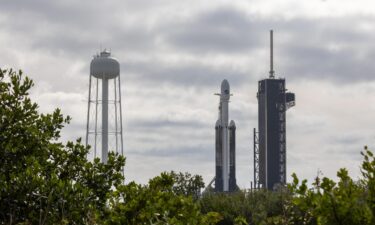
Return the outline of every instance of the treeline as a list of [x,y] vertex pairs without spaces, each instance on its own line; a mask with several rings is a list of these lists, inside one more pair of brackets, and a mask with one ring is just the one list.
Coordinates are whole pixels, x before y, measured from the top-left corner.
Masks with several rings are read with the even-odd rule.
[[337,172],[338,183],[326,177],[323,178],[317,177],[313,183],[308,187],[306,179],[300,182],[295,174],[293,174],[293,182],[286,187],[282,187],[276,191],[272,192],[264,190],[258,190],[247,192],[241,192],[230,194],[212,194],[204,196],[199,201],[203,213],[214,211],[220,214],[223,218],[216,224],[252,224],[257,225],[262,224],[266,225],[270,224],[275,225],[375,225],[375,159],[372,152],[365,148],[362,153],[364,160],[361,167],[363,178],[358,181],[354,181],[348,174],[347,169],[342,169]]
[[300,181],[294,174],[292,183],[273,192],[262,190],[245,191],[229,194],[206,193],[200,196],[200,190],[205,186],[201,176],[184,173],[166,172],[150,180],[147,185],[140,185],[133,182],[126,184],[122,172],[126,158],[111,153],[107,164],[103,164],[97,158],[93,162],[86,159],[89,150],[79,141],[64,143],[59,142],[61,129],[70,121],[70,117],[64,117],[58,108],[50,114],[39,114],[37,105],[29,97],[29,91],[34,83],[20,71],[0,70],[0,224],[174,224],[203,224],[328,224],[375,224],[375,160],[373,154],[366,147],[362,153],[364,158],[361,169],[362,179],[354,181],[345,169],[339,170],[337,183],[328,178],[317,178],[309,187],[306,180]]

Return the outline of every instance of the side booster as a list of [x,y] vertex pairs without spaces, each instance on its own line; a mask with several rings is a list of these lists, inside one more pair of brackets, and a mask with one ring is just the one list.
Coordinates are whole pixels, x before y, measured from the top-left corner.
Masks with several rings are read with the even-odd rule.
[[232,192],[237,190],[236,178],[235,171],[236,164],[235,157],[235,150],[236,128],[235,123],[232,119],[228,124],[229,118],[228,105],[231,94],[230,93],[230,88],[229,84],[227,80],[223,80],[221,84],[221,94],[215,94],[220,96],[219,111],[218,119],[215,126],[215,149],[216,161],[215,192]]

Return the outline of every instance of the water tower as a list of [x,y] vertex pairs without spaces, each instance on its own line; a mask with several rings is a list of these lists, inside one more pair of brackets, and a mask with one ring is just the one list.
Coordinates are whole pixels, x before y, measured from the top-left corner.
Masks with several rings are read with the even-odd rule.
[[96,55],[95,55],[90,64],[89,89],[86,138],[86,144],[91,146],[90,158],[100,157],[102,162],[106,163],[108,159],[108,151],[110,150],[123,155],[123,138],[122,119],[121,96],[120,67],[119,63],[115,58],[111,57],[111,53],[105,50]]

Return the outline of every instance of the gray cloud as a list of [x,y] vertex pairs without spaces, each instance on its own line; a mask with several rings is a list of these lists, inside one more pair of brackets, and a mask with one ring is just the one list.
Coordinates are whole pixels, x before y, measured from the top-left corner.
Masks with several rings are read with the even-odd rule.
[[[375,49],[374,45],[363,45],[372,41],[374,35],[368,31],[360,28],[360,24],[371,23],[374,18],[370,16],[312,19],[298,18],[290,20],[269,18],[247,13],[242,9],[234,7],[220,7],[198,13],[184,20],[164,20],[158,24],[147,25],[146,20],[137,20],[137,24],[133,23],[126,23],[127,9],[122,5],[110,13],[106,12],[118,5],[111,3],[98,6],[84,3],[86,7],[73,2],[63,3],[51,3],[47,1],[37,1],[33,4],[25,0],[22,4],[7,2],[2,9],[4,13],[19,9],[20,17],[8,17],[3,23],[7,28],[18,34],[20,38],[31,41],[31,49],[43,49],[52,53],[63,53],[68,56],[73,54],[76,59],[83,60],[82,56],[88,56],[101,46],[111,48],[123,55],[130,55],[140,51],[149,53],[164,52],[163,45],[168,46],[169,51],[175,51],[179,55],[190,55],[197,58],[201,57],[208,58],[214,54],[234,54],[231,60],[246,55],[259,55],[253,60],[267,62],[269,58],[261,55],[255,51],[268,51],[268,38],[267,29],[276,28],[275,53],[276,69],[282,74],[293,79],[326,79],[330,81],[338,81],[343,83],[373,80],[372,69],[372,63]],[[169,71],[162,71],[154,77],[159,77],[168,81],[179,81],[178,76],[167,76],[168,72],[172,72],[184,74],[186,70],[193,70],[186,73],[202,75],[205,71],[192,65],[186,65],[187,68],[176,69],[172,67]],[[132,65],[137,69],[149,74],[148,66],[142,65]],[[229,60],[225,65],[231,65]],[[247,68],[250,74],[252,68]],[[207,81],[203,77],[200,81]],[[159,68],[154,66],[154,70]]]
[[256,20],[247,16],[244,11],[239,10],[235,8],[220,8],[212,11],[201,13],[191,21],[189,20],[183,23],[168,24],[164,29],[165,42],[173,47],[176,47],[181,50],[191,51],[194,53],[244,53],[249,54],[250,50],[255,48],[259,48],[259,42],[260,36],[259,25]]
[[239,71],[228,69],[222,67],[216,68],[210,66],[197,63],[188,63],[184,65],[170,65],[157,62],[145,61],[147,62],[128,62],[122,63],[123,72],[127,74],[129,79],[133,79],[140,80],[144,83],[152,84],[157,83],[161,84],[166,83],[175,84],[173,85],[193,86],[199,88],[210,86],[214,84],[219,84],[225,78],[229,79],[233,85],[237,85],[241,83],[242,78],[246,75]]
[[375,17],[371,16],[330,18],[310,20],[305,19],[288,22],[282,25],[283,30],[280,35],[283,43],[275,50],[279,52],[281,68],[289,79],[298,79],[325,80],[333,82],[339,82],[342,84],[349,84],[355,82],[362,82],[373,81],[375,77],[372,72],[373,68],[372,62],[374,59],[375,45],[369,43],[374,39],[374,35],[365,30],[361,30],[361,25],[365,23],[373,23]]
[[130,151],[127,153],[134,155],[148,157],[146,156],[161,157],[182,157],[180,158],[188,157],[191,159],[196,160],[200,162],[207,162],[207,160],[212,160],[214,154],[212,150],[212,146],[210,145],[203,146],[201,145],[196,145],[192,146],[184,147],[181,148],[180,146],[174,150],[172,146],[171,149],[167,149],[164,147],[160,148],[156,148],[146,149],[143,152],[142,150]]
[[199,129],[208,125],[204,124],[197,121],[174,121],[162,119],[163,120],[159,120],[139,121],[129,121],[128,125],[136,127],[138,129],[143,129],[158,128],[159,130],[164,128],[165,127],[169,128],[173,127],[174,128],[175,127],[179,129],[188,128],[186,127],[192,128]]

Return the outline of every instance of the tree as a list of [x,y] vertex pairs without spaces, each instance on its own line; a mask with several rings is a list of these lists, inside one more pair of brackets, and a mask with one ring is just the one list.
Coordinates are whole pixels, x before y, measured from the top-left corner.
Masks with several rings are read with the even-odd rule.
[[292,175],[293,181],[285,187],[280,187],[277,191],[257,190],[253,190],[249,192],[242,191],[237,193],[210,193],[203,195],[199,201],[203,214],[212,211],[220,213],[223,219],[217,223],[221,225],[230,225],[238,223],[248,224],[281,225],[350,225],[371,225],[375,224],[375,158],[372,152],[366,146],[362,154],[364,158],[361,166],[362,178],[357,181],[353,180],[346,169],[341,169],[337,172],[338,182],[326,177],[322,178],[318,176],[312,184],[308,187],[307,180],[300,181],[295,174]]
[[181,172],[177,173],[173,171],[172,170],[169,174],[173,179],[174,180],[173,191],[175,194],[180,195],[189,196],[193,196],[194,200],[198,199],[199,198],[201,189],[205,187],[202,176],[198,175],[192,175],[189,173],[183,173]]
[[213,212],[217,212],[224,218],[217,223],[220,225],[245,224],[272,224],[270,220],[279,220],[283,213],[282,203],[289,193],[280,191],[276,191],[274,192],[266,190],[254,190],[250,191],[240,191],[232,193],[205,193],[199,201],[203,213]]
[[105,223],[110,224],[171,224],[175,225],[196,224],[216,224],[216,222],[222,218],[216,213],[202,214],[198,205],[193,200],[193,196],[189,196],[175,191],[176,186],[174,173],[162,173],[161,175],[150,180],[148,184],[143,186],[132,182],[126,185],[119,186],[115,192],[111,202],[111,207],[110,215]]
[[[312,224],[331,225],[352,225],[359,224],[357,225],[375,224],[374,198],[375,166],[375,160],[372,152],[365,147],[365,151],[361,153],[364,157],[361,170],[363,177],[360,181],[354,181],[349,175],[347,169],[341,169],[336,173],[339,180],[337,183],[327,177],[321,178],[317,177],[311,188],[307,188],[306,179],[300,184],[296,174],[293,175],[294,179],[293,183],[289,187],[292,193],[294,193],[293,205],[292,206],[307,215],[308,221],[313,222]],[[301,225],[303,220],[299,220]]]
[[363,152],[360,153],[364,156],[364,160],[362,164],[361,171],[364,179],[362,179],[361,183],[364,187],[365,192],[367,197],[366,199],[369,207],[372,213],[372,217],[371,224],[375,224],[375,158],[373,153],[369,150],[367,146],[365,146]]
[[0,69],[0,220],[7,224],[11,224],[23,222],[34,224],[45,224],[68,223],[82,224],[93,223],[96,218],[100,218],[104,216],[103,212],[106,207],[107,196],[111,191],[111,187],[120,184],[123,179],[121,174],[124,161],[123,157],[111,154],[107,164],[100,163],[98,159],[90,163],[86,158],[89,149],[82,145],[80,139],[75,142],[62,143],[58,141],[61,129],[70,121],[70,117],[63,117],[59,109],[50,114],[38,114],[38,105],[29,99],[29,90],[34,84],[28,77],[24,77],[21,71],[5,70]]

